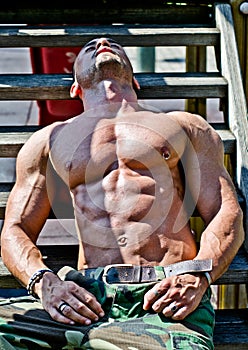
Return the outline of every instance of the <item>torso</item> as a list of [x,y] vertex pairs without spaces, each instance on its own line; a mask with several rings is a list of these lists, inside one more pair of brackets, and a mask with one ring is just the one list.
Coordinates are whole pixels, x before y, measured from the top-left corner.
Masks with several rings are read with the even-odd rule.
[[112,263],[128,263],[146,265],[164,265],[178,261],[195,258],[196,252],[196,246],[188,222],[188,218],[183,207],[184,191],[184,184],[179,166],[179,162],[187,143],[187,136],[181,126],[173,119],[173,115],[157,114],[146,111],[141,111],[117,117],[105,119],[91,116],[79,116],[68,123],[62,124],[55,129],[52,138],[51,159],[55,169],[69,187],[72,195],[78,232],[84,249],[84,259],[80,260],[79,269],[85,265],[90,267],[103,266]]

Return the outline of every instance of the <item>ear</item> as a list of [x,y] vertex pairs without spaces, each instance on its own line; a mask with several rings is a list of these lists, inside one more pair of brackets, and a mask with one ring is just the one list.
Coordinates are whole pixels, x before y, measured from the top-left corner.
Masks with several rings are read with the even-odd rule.
[[136,90],[140,90],[140,86],[136,78],[133,76],[133,88]]
[[75,98],[77,97],[82,98],[82,90],[79,84],[75,81],[72,85],[70,89],[70,94],[71,98]]

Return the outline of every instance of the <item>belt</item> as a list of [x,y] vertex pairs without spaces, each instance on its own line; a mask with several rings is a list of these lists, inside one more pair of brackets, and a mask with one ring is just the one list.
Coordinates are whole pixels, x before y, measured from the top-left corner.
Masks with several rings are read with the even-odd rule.
[[204,260],[188,260],[180,262],[165,266],[138,266],[127,264],[118,264],[108,265],[103,268],[102,279],[105,283],[109,284],[118,283],[138,283],[153,282],[161,280],[167,277],[188,273],[207,272],[212,270],[212,259],[206,259]]

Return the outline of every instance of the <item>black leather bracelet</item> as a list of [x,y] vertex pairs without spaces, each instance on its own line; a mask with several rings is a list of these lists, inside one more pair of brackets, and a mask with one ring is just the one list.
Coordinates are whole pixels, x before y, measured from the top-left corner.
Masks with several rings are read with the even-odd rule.
[[44,269],[40,269],[35,272],[30,278],[26,289],[27,289],[29,295],[32,295],[33,297],[38,299],[39,298],[37,294],[34,291],[34,285],[40,281],[43,277],[44,273],[49,272],[54,273],[51,269],[45,268]]

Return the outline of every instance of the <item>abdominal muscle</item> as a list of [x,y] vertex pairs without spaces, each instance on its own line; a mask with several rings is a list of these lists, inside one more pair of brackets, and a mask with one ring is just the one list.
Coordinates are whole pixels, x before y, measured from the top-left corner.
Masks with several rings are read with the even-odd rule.
[[193,259],[196,255],[196,245],[188,223],[188,219],[182,207],[182,198],[178,192],[178,188],[170,177],[163,179],[159,172],[155,175],[156,181],[147,174],[134,171],[124,166],[123,170],[119,168],[112,171],[100,181],[93,183],[81,184],[72,190],[75,212],[76,225],[81,245],[78,268],[104,266],[109,264],[124,263],[139,265],[166,265],[179,261]]

